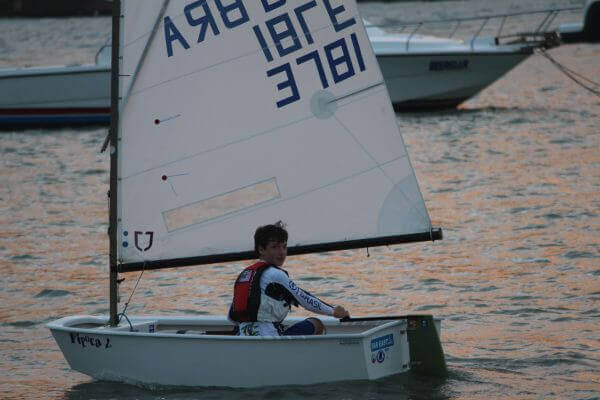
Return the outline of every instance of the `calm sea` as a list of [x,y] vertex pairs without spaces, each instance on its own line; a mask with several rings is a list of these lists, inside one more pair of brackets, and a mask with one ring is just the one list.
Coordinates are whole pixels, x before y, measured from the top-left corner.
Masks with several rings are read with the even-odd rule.
[[[535,55],[456,111],[396,115],[435,226],[443,226],[446,239],[439,242],[362,250],[290,258],[287,269],[301,284],[332,302],[345,304],[355,315],[417,313],[431,313],[444,318],[442,338],[450,370],[450,378],[439,380],[404,375],[379,381],[249,390],[146,388],[96,381],[70,370],[44,324],[63,315],[107,312],[107,223],[108,155],[98,153],[106,133],[104,126],[75,129],[9,131],[0,133],[0,398],[17,399],[508,399],[599,399],[600,391],[600,99],[571,82],[540,55]],[[89,63],[110,34],[109,17],[57,19],[0,19],[0,67],[81,63]],[[231,283],[240,264],[144,273],[129,309],[129,313],[224,314],[230,301]],[[362,15],[376,23],[531,10],[556,6],[581,5],[580,1],[469,0],[452,2],[398,3],[360,3]],[[595,81],[600,75],[600,45],[570,45],[551,50],[553,57]],[[527,18],[507,23],[507,29],[532,30],[537,21]],[[128,297],[139,275],[130,273],[122,286],[122,297]],[[577,13],[556,21],[579,21]]]

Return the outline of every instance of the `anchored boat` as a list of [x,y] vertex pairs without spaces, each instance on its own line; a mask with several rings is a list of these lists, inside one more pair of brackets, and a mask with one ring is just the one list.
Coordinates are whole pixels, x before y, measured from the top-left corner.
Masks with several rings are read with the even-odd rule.
[[104,47],[97,52],[95,64],[79,65],[18,68],[0,68],[0,127],[44,126],[74,124],[82,125],[89,124],[108,124],[110,120],[110,48]]
[[[252,237],[255,227],[281,219],[289,225],[288,255],[302,254],[442,239],[441,229],[433,228],[398,128],[388,92],[354,1],[330,0],[297,2],[240,0],[225,6],[223,2],[116,0],[113,13],[110,203],[109,316],[69,316],[47,324],[71,368],[98,379],[144,384],[247,387],[379,378],[409,371],[438,375],[447,373],[440,338],[440,321],[430,316],[371,316],[341,320],[323,318],[328,333],[320,336],[250,337],[232,335],[233,324],[224,317],[130,316],[118,305],[118,287],[121,273],[254,259]],[[289,318],[283,324],[293,324],[297,319]],[[232,282],[239,271],[232,271]]]

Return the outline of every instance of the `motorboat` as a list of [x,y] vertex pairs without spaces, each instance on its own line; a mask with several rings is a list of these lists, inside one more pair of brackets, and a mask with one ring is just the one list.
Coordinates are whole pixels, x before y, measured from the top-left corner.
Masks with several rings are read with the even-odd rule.
[[[401,32],[396,34],[384,31],[381,27],[366,23],[368,33],[387,85],[395,110],[428,110],[434,108],[453,108],[474,96],[499,79],[533,54],[538,49],[544,51],[565,43],[600,42],[600,0],[587,0],[583,13],[583,22],[559,25],[558,30],[551,30],[550,26],[559,13],[582,10],[572,7],[454,19],[403,23],[399,22],[388,27]],[[507,19],[522,16],[541,18],[538,26],[526,32],[506,33],[504,27]],[[442,24],[453,28],[447,37],[418,34],[424,27]],[[461,24],[472,24],[476,32],[465,39],[453,38]],[[499,22],[499,27],[495,35],[485,37],[480,34],[491,20]]]
[[499,79],[533,54],[537,47],[549,48],[559,43],[551,35],[540,41],[531,42],[525,41],[501,45],[495,37],[476,38],[470,41],[417,34],[390,34],[375,26],[367,26],[369,35],[389,91],[391,100],[396,111],[409,110],[423,110],[453,108],[468,100]]
[[0,127],[29,126],[39,125],[44,126],[71,124],[108,124],[110,116],[110,47],[104,47],[96,54],[96,64],[80,65],[13,68],[0,69]]

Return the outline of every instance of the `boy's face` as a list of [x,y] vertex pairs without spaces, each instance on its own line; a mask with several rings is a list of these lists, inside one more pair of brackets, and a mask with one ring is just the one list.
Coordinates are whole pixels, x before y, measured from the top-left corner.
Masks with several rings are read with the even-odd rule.
[[287,242],[269,241],[265,247],[258,247],[259,254],[261,259],[266,262],[275,266],[280,267],[283,265],[287,255]]

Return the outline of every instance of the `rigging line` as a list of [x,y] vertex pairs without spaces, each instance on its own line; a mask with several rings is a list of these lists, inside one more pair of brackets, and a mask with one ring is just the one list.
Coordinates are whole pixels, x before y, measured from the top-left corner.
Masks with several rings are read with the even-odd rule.
[[[290,122],[267,130],[259,132],[249,136],[218,145],[212,148],[188,155],[175,160],[169,161],[162,164],[139,171],[126,176],[120,177],[121,181],[131,178],[180,162],[204,155],[214,151],[219,151],[229,146],[239,144],[264,135],[275,133],[275,132],[291,126],[315,118],[314,114],[311,114]],[[380,93],[383,90],[378,90],[364,96],[357,96],[357,98],[346,101],[341,104],[340,107],[344,107]]]
[[[131,76],[132,78],[127,88],[127,92],[119,106],[120,110],[124,108],[128,101],[135,83],[136,83],[139,72],[144,62],[153,39],[160,25],[161,18],[164,14],[169,4],[170,0],[164,0],[164,1],[155,22],[149,38],[145,45],[139,60],[138,61],[134,72]],[[109,129],[101,150],[102,154],[106,149],[110,140],[111,133]],[[123,49],[121,49],[119,54],[123,54]],[[123,58],[121,56],[121,60],[116,62],[122,62]],[[121,90],[121,86],[119,83],[119,90]],[[121,75],[125,77],[130,75]]]
[[[159,86],[170,83],[177,80],[188,77],[195,74],[200,73],[219,66],[250,56],[264,52],[264,47],[260,47],[256,50],[242,54],[207,66],[196,70],[191,71],[185,74],[173,77],[146,87],[139,90],[131,92],[130,96],[139,94],[147,90],[153,89]],[[330,24],[324,26],[314,29],[305,33],[294,36],[295,39],[303,38],[306,39],[307,33],[311,35],[334,26]],[[277,47],[278,43],[265,47],[269,49],[273,49]],[[352,16],[352,18],[359,18],[358,14]]]
[[600,97],[600,90],[590,87],[586,85],[574,76],[577,75],[586,80],[592,83],[597,86],[600,86],[596,83],[587,78],[584,77],[573,71],[571,71],[566,67],[554,59],[548,54],[544,50],[540,50],[540,53],[545,57],[562,72],[569,78],[573,81],[578,85],[587,90],[596,96]]
[[412,26],[422,24],[432,24],[448,22],[476,21],[488,18],[489,19],[519,16],[535,14],[547,13],[551,11],[557,12],[570,11],[581,11],[583,7],[564,7],[564,8],[524,11],[515,13],[503,14],[492,14],[473,17],[455,18],[436,20],[430,20],[410,22],[404,21],[397,21],[381,24],[370,24],[370,26],[381,28],[396,28],[399,26]]
[[[141,273],[140,274],[132,291],[127,301],[124,306],[123,310],[119,315],[125,316],[127,320],[126,311],[128,307],[128,306],[131,301],[134,294],[143,275],[145,271],[145,269],[146,261],[144,257],[143,263],[144,262]],[[120,322],[120,318],[119,317],[118,323]]]
[[125,95],[120,106],[122,110],[127,104],[133,88],[137,80],[138,75],[144,63],[150,47],[155,36],[159,26],[162,18],[171,0],[164,0],[161,8],[155,22],[149,38],[145,45],[139,60],[133,73],[131,81],[129,84],[126,95]]
[[586,77],[567,67],[561,64],[549,54],[546,50],[542,49],[539,50],[543,53],[545,53],[543,55],[547,58],[553,63],[568,71],[574,75],[590,83],[595,86],[600,86],[600,83],[598,83]]

